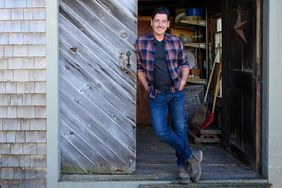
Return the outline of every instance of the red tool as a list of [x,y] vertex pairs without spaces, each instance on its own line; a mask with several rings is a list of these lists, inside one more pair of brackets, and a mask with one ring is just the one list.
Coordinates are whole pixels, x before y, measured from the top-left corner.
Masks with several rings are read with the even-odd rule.
[[219,92],[220,82],[221,75],[222,69],[222,63],[220,58],[220,62],[218,66],[218,69],[216,81],[216,85],[214,95],[213,101],[212,110],[209,114],[205,120],[200,126],[201,129],[204,129],[211,125],[212,121],[213,123],[214,118],[214,114],[216,102],[217,97]]

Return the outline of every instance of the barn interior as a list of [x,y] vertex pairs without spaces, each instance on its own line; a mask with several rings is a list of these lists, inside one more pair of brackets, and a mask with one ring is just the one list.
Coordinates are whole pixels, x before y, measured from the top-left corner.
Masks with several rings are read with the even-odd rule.
[[[249,37],[250,33],[256,31],[242,30],[243,35],[239,34],[238,30],[226,30],[235,26],[240,18],[242,22],[250,15],[250,3],[255,3],[248,1],[234,2],[222,0],[188,0],[190,1],[178,0],[174,1],[170,0],[158,1],[160,0],[138,0],[138,36],[151,31],[150,21],[153,10],[158,7],[166,7],[171,13],[170,27],[168,32],[179,37],[183,43],[185,52],[188,57],[191,71],[187,82],[185,99],[186,101],[185,107],[187,112],[186,117],[190,145],[195,149],[203,149],[205,156],[203,163],[203,179],[207,180],[218,179],[259,179],[261,170],[260,153],[259,144],[256,144],[252,151],[245,148],[241,145],[252,145],[252,141],[242,138],[246,137],[259,139],[259,127],[254,130],[239,127],[244,123],[238,123],[240,118],[231,118],[239,124],[235,125],[228,120],[230,111],[228,107],[231,103],[229,84],[235,78],[230,76],[227,63],[228,60],[232,41],[224,40],[228,38],[227,33],[238,42],[244,42],[251,39],[255,45],[256,38]],[[173,159],[174,154],[157,140],[152,132],[150,118],[148,103],[148,98],[145,91],[140,83],[138,83],[137,96],[137,170],[148,171],[148,166],[153,171],[152,175],[155,179],[158,176],[164,178],[171,175],[171,171],[166,171],[164,176],[159,175],[166,169],[163,165],[170,164],[170,169],[175,168]],[[200,114],[199,109],[204,103],[210,112],[207,112],[203,119]],[[246,113],[245,107],[237,107],[233,106],[239,113]],[[154,158],[162,160],[156,160],[149,157],[147,153],[154,153]],[[209,114],[213,113],[214,117],[212,121],[207,123],[210,119]],[[230,174],[225,171],[230,168]],[[210,172],[216,172],[211,177]],[[251,121],[252,125],[258,123]],[[251,83],[247,87],[253,87]],[[241,89],[235,88],[235,92]],[[246,53],[256,53],[254,51]],[[258,11],[253,8],[254,12]],[[255,110],[260,107],[256,106]],[[243,79],[242,82],[247,81]]]

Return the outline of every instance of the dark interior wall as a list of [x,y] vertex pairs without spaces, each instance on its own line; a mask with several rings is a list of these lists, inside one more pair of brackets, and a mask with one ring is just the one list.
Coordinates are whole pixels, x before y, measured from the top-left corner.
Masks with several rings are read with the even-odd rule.
[[[136,117],[137,125],[147,125],[151,124],[151,121],[150,116],[148,102],[149,104],[149,99],[147,93],[147,92],[139,81],[138,79],[137,82],[137,112]],[[144,21],[139,20],[138,23],[138,36],[139,36],[151,31],[150,20],[142,20]]]

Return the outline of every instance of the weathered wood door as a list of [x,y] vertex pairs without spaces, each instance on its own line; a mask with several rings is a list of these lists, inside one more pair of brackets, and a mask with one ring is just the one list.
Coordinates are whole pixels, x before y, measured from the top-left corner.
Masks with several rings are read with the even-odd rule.
[[260,109],[259,104],[260,88],[258,79],[260,74],[260,34],[259,7],[259,1],[253,0],[229,0],[226,1],[223,26],[223,60],[224,64],[223,75],[223,97],[224,101],[223,124],[223,129],[225,129],[226,143],[234,152],[251,165],[254,169],[259,170],[260,162]]
[[135,125],[136,119],[136,63],[134,51],[134,45],[137,34],[136,16],[137,8],[137,0],[60,0],[59,28],[59,70],[60,132],[61,173],[129,173],[135,171],[136,147]]

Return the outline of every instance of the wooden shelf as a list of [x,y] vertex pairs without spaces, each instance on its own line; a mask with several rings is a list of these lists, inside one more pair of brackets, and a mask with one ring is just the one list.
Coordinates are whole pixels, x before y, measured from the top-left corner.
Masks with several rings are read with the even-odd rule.
[[196,48],[206,49],[206,44],[204,43],[184,43],[183,45],[187,47],[191,47]]
[[138,21],[150,21],[151,20],[151,16],[138,16]]
[[187,81],[187,83],[200,84],[204,84],[205,86],[206,82],[207,84],[206,79],[196,78],[188,78]]
[[183,19],[179,21],[182,23],[193,25],[202,26],[206,26],[206,20],[190,20],[184,19],[186,20]]

